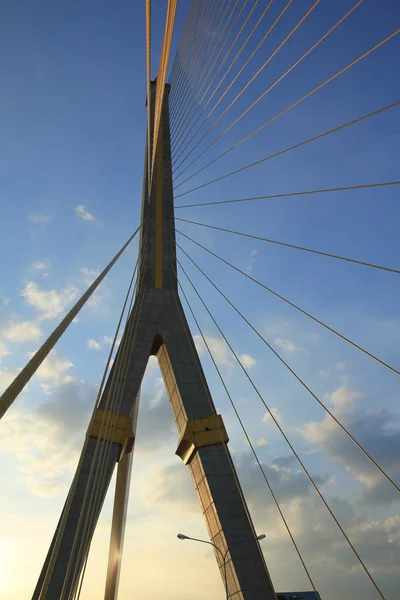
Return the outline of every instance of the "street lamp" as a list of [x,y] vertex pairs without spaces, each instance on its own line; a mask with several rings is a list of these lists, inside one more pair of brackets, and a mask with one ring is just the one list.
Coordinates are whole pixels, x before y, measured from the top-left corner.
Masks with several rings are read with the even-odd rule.
[[223,570],[224,576],[224,580],[226,596],[226,600],[229,600],[229,594],[227,581],[226,564],[226,558],[228,553],[232,547],[241,543],[245,543],[256,540],[261,540],[265,539],[266,535],[265,534],[261,534],[258,536],[250,538],[236,542],[229,548],[228,547],[224,554],[217,545],[209,541],[191,537],[181,533],[177,534],[177,538],[181,540],[190,540],[208,544],[211,545],[218,551],[222,558]]

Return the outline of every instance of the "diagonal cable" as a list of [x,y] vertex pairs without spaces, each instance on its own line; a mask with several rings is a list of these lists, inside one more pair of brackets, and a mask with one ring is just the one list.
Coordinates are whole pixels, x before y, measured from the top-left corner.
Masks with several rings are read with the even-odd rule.
[[[195,100],[193,96],[204,77],[207,72],[207,78],[210,72],[209,63],[217,50],[227,26],[239,0],[237,0],[229,19],[224,18],[230,6],[234,0],[228,0],[222,15],[220,15],[225,3],[221,4],[218,12],[214,20],[219,24],[216,29],[206,33],[205,38],[207,42],[203,52],[199,52],[199,56],[205,56],[198,68],[195,80],[196,88],[189,87],[189,92],[185,98],[185,102],[181,102],[178,115],[174,120],[172,128],[173,132],[171,135],[171,144],[172,142],[172,136],[177,134],[181,127],[187,116],[188,107],[190,108]],[[220,34],[220,27],[225,24]],[[219,35],[217,42],[213,40]],[[171,126],[172,124],[172,116],[171,118]]]
[[[146,0],[146,81],[147,103],[147,173],[150,174],[151,170],[151,0]],[[150,177],[148,177],[148,196],[150,199]]]
[[[65,582],[67,582],[72,568],[72,559],[77,551],[73,575],[73,582],[78,576],[78,571],[82,555],[84,558],[87,548],[87,556],[91,541],[90,537],[96,517],[96,508],[98,507],[101,487],[104,483],[105,473],[104,467],[108,460],[113,443],[106,439],[110,433],[114,433],[115,427],[106,422],[106,412],[114,413],[118,412],[123,390],[122,381],[120,374],[125,365],[128,348],[127,344],[122,347],[122,357],[117,364],[117,370],[113,375],[110,388],[102,416],[99,433],[96,442],[87,484],[77,526],[74,537],[74,541],[69,559]],[[99,407],[102,393],[104,389],[106,375],[116,343],[117,337],[126,308],[135,275],[139,265],[139,255],[138,257],[128,291],[109,355],[96,401],[95,409]],[[88,511],[84,523],[83,516],[85,506]],[[129,322],[128,329],[128,336],[132,326]],[[64,587],[60,598],[64,599]],[[78,549],[78,541],[81,533],[82,535]],[[132,300],[127,314],[129,316]],[[94,410],[91,421],[93,421],[95,414]],[[137,279],[135,289],[139,285]],[[72,586],[71,593],[75,591]]]
[[180,70],[182,66],[181,62],[180,57],[186,50],[189,42],[189,33],[192,27],[196,12],[196,0],[191,0],[189,8],[187,14],[182,32],[180,36],[179,43],[175,53],[171,68],[169,75],[170,83],[175,82],[180,75]]
[[163,102],[164,98],[166,78],[170,55],[177,5],[177,0],[168,0],[167,11],[163,41],[157,78],[156,85],[156,89],[154,115],[154,122],[153,139],[151,161],[151,174],[153,173],[155,162],[155,157],[160,125]]
[[201,336],[201,337],[222,384],[244,434],[263,477],[275,504],[300,561],[308,579],[314,591],[317,591],[313,581],[303,558],[296,542],[287,522],[279,503],[269,481],[259,458],[249,436],[235,404],[229,391],[204,334],[201,328],[190,303],[182,286],[178,279],[178,285],[183,295]]
[[204,40],[203,37],[208,28],[213,15],[213,10],[216,0],[206,0],[203,2],[199,1],[200,7],[197,16],[188,32],[188,41],[185,50],[182,51],[181,64],[181,72],[175,81],[171,81],[172,84],[171,97],[173,101],[171,105],[171,122],[174,114],[178,108],[187,89],[187,77],[191,72],[195,61],[199,53],[199,49]]
[[201,268],[186,252],[177,242],[179,248],[192,263],[228,303],[252,330],[263,342],[306,390],[335,422],[364,455],[396,490],[400,493],[400,489],[397,485],[352,435],[327,407],[305,383],[300,377],[288,364],[281,356],[237,308],[222,291]]
[[375,588],[381,598],[385,600],[383,595],[373,577],[352,543],[333,512],[319,488],[285,433],[271,410],[265,401],[245,367],[210,311],[207,305],[183,267],[179,261],[177,262],[212,320],[244,373],[253,388],[263,404],[283,437],[305,473],[310,482],[333,519],[338,527],[349,546],[358,560],[361,566]]
[[[267,13],[274,0],[270,0],[259,18],[234,58],[215,89],[204,106],[204,110],[206,108],[230,71],[247,44],[255,33],[259,25]],[[242,66],[229,86],[228,86],[208,113],[206,117],[192,136],[184,149],[187,147],[196,136],[210,116],[216,109],[239,76],[258,50],[265,39],[269,36],[270,31],[269,29],[263,37],[261,43],[259,43],[254,51],[250,55],[250,56]],[[256,2],[252,9],[253,11],[258,2]],[[174,150],[178,151],[180,146]],[[286,8],[288,8],[287,4]]]
[[[48,586],[54,569],[56,557],[58,553],[69,512],[72,500],[72,498],[76,485],[78,475],[80,472],[82,464],[82,459],[87,446],[88,440],[86,437],[81,455],[71,487],[60,522],[60,526],[57,534],[52,552],[44,579],[42,585],[40,596],[41,597],[47,593]],[[110,354],[105,368],[95,404],[95,409],[97,408],[99,399],[103,388],[107,372],[110,364],[111,354]],[[121,314],[119,324],[122,320],[123,316],[123,311]],[[91,423],[94,418],[92,414]],[[127,305],[125,300],[124,307]]]
[[[215,127],[253,82],[262,72],[281,49],[289,40],[296,31],[315,9],[321,0],[315,0],[314,4],[309,9],[298,22],[291,31],[250,79],[221,114],[214,122],[200,140],[195,145],[181,162],[177,165],[176,170],[186,161],[188,157],[208,134]],[[211,147],[263,98],[267,92],[265,92],[255,101],[238,117],[226,128],[195,158],[180,172],[176,176],[177,179]],[[359,0],[360,2],[364,0]]]
[[[134,298],[134,293],[131,294],[132,285],[140,262],[140,256],[139,254],[135,267],[117,326],[109,353],[106,365],[98,393],[95,407],[96,409],[99,405],[104,386],[107,373],[109,369],[116,345],[123,318],[130,294],[131,298],[127,312],[126,323],[128,322],[131,311]],[[80,598],[83,583],[87,565],[91,540],[86,544],[86,540],[83,540],[81,545],[85,554],[83,568],[80,577],[80,581],[73,595],[74,600]],[[90,518],[87,519],[87,523],[90,522],[88,529],[89,535],[94,521],[93,512],[91,510]],[[95,494],[100,485],[96,485],[96,479],[93,484],[92,494]],[[94,464],[94,460],[98,452],[97,441],[92,464]],[[105,421],[103,416],[100,429],[105,426]],[[110,430],[106,428],[103,434],[105,438]],[[99,470],[100,460],[98,460],[97,467],[97,476]],[[110,395],[114,386],[112,382],[110,393]],[[95,502],[92,498],[90,499],[91,505]],[[106,440],[102,441],[105,445]],[[83,502],[82,509],[84,504]]]
[[85,304],[119,258],[142,227],[142,223],[111,261],[98,276],[72,308],[28,362],[0,397],[0,419],[12,404],[21,392],[42,363]]
[[348,343],[380,364],[388,369],[395,374],[400,376],[400,372],[393,367],[383,361],[345,336],[329,326],[283,296],[279,294],[259,281],[246,273],[231,263],[180,231],[176,230],[180,234],[198,246],[246,277],[264,289],[311,319],[329,331]]
[[339,187],[303,191],[297,192],[277,194],[245,198],[197,203],[182,205],[176,205],[174,210],[185,208],[206,206],[215,205],[237,203],[281,198],[302,196],[315,194],[354,190],[374,188],[384,187],[388,186],[399,185],[400,181],[390,181],[388,182],[384,182],[368,184]]
[[[178,187],[196,175],[246,141],[295,107],[338,77],[391,39],[400,33],[400,28],[372,47],[366,52],[337,72],[322,83],[314,88],[309,92],[254,130],[249,134],[237,142],[182,182],[177,187]],[[226,132],[236,123],[269,91],[277,84],[275,82],[267,91],[232,123],[223,131],[217,139],[199,154],[197,158],[190,163],[177,177],[181,175],[200,156],[209,148]]]
[[176,89],[177,101],[171,109],[170,118],[171,126],[171,130],[174,130],[176,120],[180,113],[180,109],[184,100],[191,91],[191,86],[196,79],[199,68],[201,58],[206,52],[211,40],[211,33],[216,17],[218,17],[223,5],[227,0],[223,0],[222,6],[217,0],[206,0],[202,8],[203,16],[196,29],[191,46],[191,51],[186,63],[186,68],[183,69],[180,83]]
[[[222,61],[199,101],[200,106],[201,105],[210,88],[213,84],[223,66],[248,22],[260,0],[255,0],[251,9],[231,45],[228,51],[225,55]],[[192,123],[187,133],[180,144],[178,145],[179,139],[176,143],[176,148],[173,148],[173,153],[180,148],[182,144],[187,138],[200,118],[205,111],[210,101],[218,89],[229,72],[244,46],[243,46],[220,80],[216,88],[207,101],[197,117]],[[243,7],[247,4],[248,0],[245,0]],[[266,9],[260,19],[262,19],[266,11]],[[204,120],[200,128],[201,128],[205,121]],[[250,35],[248,39],[252,36]],[[248,40],[244,43],[246,44]],[[197,130],[195,135],[197,135]]]
[[[358,0],[346,14],[340,19],[315,43],[288,69],[247,108],[211,143],[176,177],[178,177],[203,154],[210,148],[257,104],[262,99],[279,83],[297,66],[336,29],[340,25],[341,25],[364,0]],[[317,5],[313,5],[309,11],[290,33],[252,78],[235,99],[227,108],[221,116],[222,117],[245,90],[267,65],[286,42],[315,7]],[[209,131],[218,123],[215,121],[208,131]],[[195,149],[193,148],[191,152]]]
[[183,34],[181,37],[178,47],[176,51],[170,76],[171,90],[170,94],[171,106],[175,106],[179,99],[179,95],[177,92],[180,87],[185,72],[185,68],[191,55],[192,48],[201,29],[199,22],[203,9],[206,9],[206,3],[200,3],[200,0],[192,0],[185,23]]
[[[209,73],[205,79],[201,87],[194,98],[194,103],[196,102],[203,88],[206,84],[217,63],[222,52],[231,36],[231,35],[237,24],[249,0],[245,0],[237,16],[226,37],[224,42],[219,51],[212,65],[209,70]],[[178,132],[174,135],[175,143],[171,136],[171,148],[178,144],[182,136],[191,123],[195,123],[198,119],[191,119],[183,129],[178,137]],[[207,91],[212,84],[223,65],[230,51],[229,49],[228,52],[220,64],[207,87]],[[206,91],[198,101],[198,105],[196,111],[200,109]],[[199,119],[206,108],[200,110]],[[235,10],[239,0],[237,0],[233,11]],[[232,42],[230,49],[232,49],[235,42]]]
[[[218,53],[210,67],[209,64],[218,48],[240,0],[236,0],[228,19],[225,20],[225,24],[220,34],[218,41],[214,46],[213,52],[211,53],[199,79],[198,84],[204,78],[204,74],[207,74],[196,94],[196,96],[191,99],[182,110],[182,122],[180,126],[175,128],[175,130],[171,136],[171,148],[173,143],[173,137],[177,138],[179,134],[182,130],[185,131],[188,125],[185,125],[188,119],[193,113],[193,109],[196,105],[196,102],[203,88],[206,84],[213,71],[214,68],[223,50],[228,41],[232,31],[236,24],[248,0],[246,0],[242,7],[224,41],[220,48]],[[199,109],[199,106],[196,106],[195,111]],[[221,19],[221,24],[224,22]],[[226,10],[228,9],[229,5],[228,5]]]
[[248,238],[286,247],[324,256],[340,260],[357,264],[368,267],[386,271],[398,274],[400,274],[400,270],[379,265],[334,254],[321,251],[300,246],[254,235],[236,231],[212,225],[181,218],[175,217],[176,220],[208,228],[210,229],[217,230]]
[[[84,504],[88,502],[88,513],[85,522],[80,524],[83,528],[82,535],[74,570],[74,579],[78,575],[77,570],[81,561],[81,557],[88,556],[91,539],[91,534],[97,514],[101,506],[101,500],[100,491],[106,476],[105,468],[108,462],[113,444],[113,442],[106,440],[109,434],[113,435],[116,426],[105,422],[105,412],[119,414],[128,367],[129,359],[132,354],[132,349],[138,327],[145,291],[141,295],[139,313],[135,323],[132,318],[127,324],[126,329],[122,343],[122,353],[117,365],[117,369],[113,376],[102,418],[99,435],[97,439],[87,487],[85,493]],[[141,274],[141,278],[136,280],[135,291],[139,289],[144,273],[144,269]],[[133,291],[130,303],[127,320],[128,321],[135,295]],[[76,536],[74,542],[75,546],[79,537]],[[84,512],[80,512],[80,523]],[[97,407],[101,398],[99,392]],[[98,440],[104,437],[102,445]],[[139,256],[135,268],[137,269],[139,262]],[[93,480],[90,486],[90,475]],[[74,548],[70,556],[74,556]]]
[[[267,31],[255,49],[251,54],[239,71],[207,116],[204,122],[206,122],[210,116],[218,106],[244,69],[247,66],[266,39],[276,26],[290,6],[293,0],[289,0],[276,19]],[[222,113],[211,126],[179,164],[173,169],[173,173],[182,165],[195,149],[215,126],[223,117],[229,109],[232,106],[245,90],[249,84],[248,82],[242,89],[227,108]],[[202,126],[202,124],[200,127],[181,151],[179,155],[175,157],[175,163],[179,159]],[[317,0],[310,10],[312,10],[321,0]],[[273,53],[268,60],[269,61],[273,57],[274,53]],[[175,177],[178,177],[182,174],[180,173]],[[182,172],[183,172],[187,169],[185,168]]]
[[[197,190],[206,187],[231,176],[272,159],[317,140],[356,124],[400,105],[400,101],[392,103],[341,125],[317,135],[263,158],[221,176],[175,196],[175,199],[184,196]],[[186,180],[178,185],[178,187],[187,181]]]

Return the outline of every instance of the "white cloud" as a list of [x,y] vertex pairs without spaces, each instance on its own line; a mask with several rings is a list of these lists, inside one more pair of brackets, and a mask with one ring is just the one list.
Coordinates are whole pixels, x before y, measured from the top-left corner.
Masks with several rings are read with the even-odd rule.
[[83,276],[83,280],[86,286],[87,285],[88,286],[92,284],[97,277],[99,276],[100,272],[101,271],[97,270],[91,269],[87,267],[84,267],[80,269]]
[[8,305],[10,301],[10,299],[4,296],[1,296],[0,294],[0,304],[2,304],[4,306],[8,306]]
[[[275,407],[272,407],[271,410],[272,415],[274,416],[276,420],[280,423],[282,422],[282,418],[279,409]],[[263,415],[263,417],[262,419],[264,423],[266,423],[271,420],[272,420],[271,417],[270,413],[268,411]]]
[[358,391],[351,387],[347,385],[343,385],[335,390],[332,394],[328,395],[328,397],[335,408],[340,408],[353,406],[362,396]]
[[3,417],[0,433],[0,450],[4,453],[9,453],[19,462],[19,472],[23,483],[31,494],[41,496],[55,496],[64,490],[71,476],[71,471],[75,468],[79,450],[84,440],[84,431],[88,425],[90,412],[93,407],[96,395],[93,387],[82,386],[74,382],[68,382],[55,389],[54,393],[33,409],[15,410],[15,408]]
[[4,357],[9,355],[11,353],[9,352],[8,352],[6,344],[0,340],[0,359],[2,359]]
[[48,355],[36,372],[36,376],[42,381],[48,382],[54,385],[59,385],[63,383],[68,383],[73,379],[67,372],[74,366],[70,361],[60,358],[56,350],[54,348]]
[[0,373],[0,392],[3,392],[12,382],[18,374],[20,370],[21,369],[3,369]]
[[31,321],[25,321],[18,323],[14,323],[13,321],[9,321],[5,329],[1,332],[1,336],[5,339],[13,343],[24,343],[32,341],[38,341],[43,335],[41,330],[35,322]]
[[105,286],[104,282],[102,287],[97,289],[92,295],[88,301],[87,306],[93,309],[98,309],[105,299],[110,298],[111,296],[111,291],[105,287]]
[[268,445],[268,441],[263,437],[261,437],[256,441],[255,446],[258,447],[262,447]]
[[[227,345],[222,337],[212,336],[205,336],[207,343],[209,346],[210,350],[218,364],[224,366],[229,367],[233,367],[233,363],[231,359],[231,354],[229,349]],[[193,337],[195,344],[197,350],[200,355],[208,354],[208,351],[200,334],[198,334]]]
[[349,365],[349,360],[341,360],[333,363],[330,367],[325,369],[321,369],[318,374],[322,377],[332,377],[339,378],[343,384],[346,383],[347,377],[346,371]]
[[32,268],[37,271],[42,271],[46,269],[47,267],[47,263],[38,261],[37,261],[32,264]]
[[26,302],[40,313],[39,318],[41,319],[52,318],[57,316],[64,311],[67,305],[75,299],[79,292],[78,288],[74,285],[66,286],[63,290],[59,291],[54,289],[50,290],[41,289],[39,285],[33,281],[29,281],[25,287],[21,295],[25,298]]
[[88,348],[97,350],[101,350],[102,346],[102,344],[93,339],[89,339],[88,342]]
[[[147,472],[145,477],[139,478],[137,483],[143,504],[149,506],[158,504],[164,511],[177,510],[184,514],[186,519],[189,513],[198,514],[200,509],[197,497],[188,470],[183,468],[182,463],[170,464],[160,463],[153,466],[151,470],[151,477]],[[179,488],[179,494],[175,493]]]
[[87,210],[85,205],[79,205],[74,208],[74,210],[75,214],[79,217],[86,221],[94,221],[96,220],[94,216]]
[[[109,336],[104,336],[102,340],[98,341],[94,339],[89,339],[87,344],[89,349],[100,350],[106,345],[111,345],[113,341],[113,338]],[[116,346],[118,346],[121,340],[121,337],[118,337],[116,341]]]
[[45,278],[49,276],[48,267],[49,269],[49,263],[46,261],[37,261],[32,264],[32,267],[36,272],[40,273],[41,276]]
[[[205,335],[205,339],[216,362],[220,365],[231,368],[234,366],[234,361],[236,362],[228,346],[222,337]],[[193,335],[193,337],[197,351],[198,351],[199,355],[207,355],[208,351],[200,334]],[[256,364],[256,359],[245,353],[237,354],[244,367],[249,369]]]
[[299,348],[292,341],[278,337],[274,339],[274,343],[280,348],[286,352],[291,353],[293,353],[299,350]]
[[275,337],[285,335],[289,332],[293,330],[293,324],[290,320],[279,317],[275,317],[272,319],[268,319],[268,320],[264,327],[265,332],[268,336]]
[[[302,435],[309,441],[315,444],[326,443],[331,436],[337,434],[338,426],[330,416],[326,414],[323,420],[319,422],[311,422],[304,425],[301,430]],[[352,407],[362,395],[356,390],[347,385],[343,385],[336,389],[333,393],[325,395],[325,398],[330,401],[333,406],[333,412],[339,421],[346,418],[346,413],[345,409]]]
[[46,224],[50,222],[52,217],[43,213],[34,213],[32,214],[27,216],[27,219],[34,223],[41,223]]
[[[111,290],[107,286],[106,282],[103,280],[101,284],[91,296],[87,302],[86,306],[94,310],[107,308],[101,306],[104,300],[111,297]],[[87,287],[91,285],[99,275],[100,271],[96,269],[92,269],[88,267],[83,267],[80,269],[82,276],[83,282]]]
[[[363,396],[356,390],[348,386],[341,386],[328,396],[333,404],[333,413],[339,421],[370,454],[374,459],[394,481],[398,481],[400,477],[400,422],[397,416],[383,409],[368,411],[356,405],[358,399]],[[321,420],[307,423],[299,429],[302,436],[325,453],[335,462],[343,465],[349,474],[363,485],[359,498],[363,503],[375,506],[389,504],[398,500],[397,493],[386,481],[379,472],[338,426],[329,415],[325,414]]]
[[256,363],[256,359],[251,356],[247,354],[241,354],[240,353],[239,358],[244,366],[249,369],[255,365]]
[[44,394],[47,395],[51,395],[51,386],[48,384],[41,383],[40,386],[42,389]]
[[256,261],[256,257],[258,253],[258,250],[254,249],[252,249],[249,255],[248,270],[251,274],[254,265]]

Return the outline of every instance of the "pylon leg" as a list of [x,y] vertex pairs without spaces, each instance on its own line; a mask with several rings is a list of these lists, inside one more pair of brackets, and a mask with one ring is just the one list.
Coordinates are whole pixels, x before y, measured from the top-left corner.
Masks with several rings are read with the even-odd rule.
[[[127,511],[131,478],[134,446],[132,449],[124,454],[118,463],[113,512],[108,564],[106,581],[105,596],[105,600],[116,600],[118,596],[119,581],[122,561],[122,555],[125,532]],[[135,412],[133,416],[133,429],[136,431],[139,403],[139,394],[134,405]]]
[[[227,445],[227,441],[216,417],[216,412],[183,310],[177,293],[170,291],[171,300],[165,304],[162,321],[160,309],[158,323],[163,342],[157,351],[157,355],[181,440],[177,452],[188,464],[212,542],[224,553],[228,549],[226,569],[228,594],[229,598],[252,600],[275,600],[275,594],[259,544],[255,539],[256,535]],[[204,422],[204,431],[200,431],[190,445],[190,423],[197,428]],[[224,579],[224,571],[220,555],[215,553]],[[206,430],[215,427],[214,433]],[[223,441],[218,443],[218,434]]]
[[125,454],[118,464],[114,503],[111,535],[105,593],[104,600],[116,600],[118,595],[119,580],[121,567],[123,542],[124,538],[126,519],[126,515],[131,477],[132,464],[133,454],[130,452]]
[[[139,286],[135,303],[99,407],[103,415],[111,410],[115,422],[122,423],[131,417],[134,434],[138,403],[138,395],[149,356],[154,353],[158,359],[179,434],[177,453],[189,467],[211,539],[223,553],[227,550],[227,577],[228,597],[235,600],[275,600],[275,594],[259,544],[255,539],[255,532],[227,445],[228,440],[221,416],[217,415],[183,310],[178,296],[175,251],[175,236],[168,107],[168,92],[166,88],[153,182],[149,187],[146,170],[142,209],[143,226],[140,247]],[[39,600],[68,600],[75,587],[115,465],[120,456],[121,444],[90,437],[79,472],[50,554],[42,573]],[[111,452],[104,468],[99,502],[89,528],[87,542],[83,541],[79,522],[86,522],[89,515],[82,500],[92,484],[89,475],[91,466],[97,467],[95,452],[96,446],[111,445]],[[123,391],[114,408],[109,409],[109,401],[116,388]],[[154,112],[155,83],[152,83],[151,107]],[[121,543],[123,528],[120,523],[116,529]],[[223,577],[225,573],[220,558],[216,555]],[[146,191],[151,187],[152,191],[150,200]]]
[[[85,447],[65,506],[33,596],[33,600],[68,600],[75,589],[82,569],[84,559],[88,551],[94,531],[109,485],[115,466],[121,455],[122,444],[90,436]],[[119,409],[118,414],[133,416],[132,428],[136,427],[140,385],[151,349],[151,341],[147,343],[146,348],[142,348],[131,339],[132,331],[137,332],[139,310],[134,307],[130,321],[133,325],[130,329],[131,335],[125,333],[99,405],[100,409],[106,411],[110,408],[109,403],[110,395],[120,388]],[[97,500],[96,505],[91,507],[89,502],[84,502],[85,494],[90,498],[95,481],[96,472],[101,473],[98,479]],[[129,366],[129,372],[124,375],[124,367],[126,356],[129,359],[125,367]]]
[[[43,600],[55,600],[68,599],[71,591],[75,589],[81,570],[107,491],[112,474],[120,452],[120,444],[111,444],[102,440],[90,438],[86,447],[68,507],[64,510],[65,524],[61,526],[61,519],[55,535],[39,580],[41,584],[39,592],[38,585],[34,597]],[[92,514],[89,523],[89,503],[84,503],[85,491],[93,484],[89,476],[92,464],[96,468],[97,460],[95,455],[96,442],[99,448],[107,443],[109,450],[105,455],[105,462],[99,487],[99,502]],[[84,532],[86,539],[84,543]]]

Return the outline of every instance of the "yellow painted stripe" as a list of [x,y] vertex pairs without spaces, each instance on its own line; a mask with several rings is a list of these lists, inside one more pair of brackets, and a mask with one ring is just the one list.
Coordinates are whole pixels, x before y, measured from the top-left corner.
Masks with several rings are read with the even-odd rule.
[[161,289],[163,286],[163,217],[162,213],[163,195],[163,161],[162,126],[161,122],[158,139],[156,158],[156,210],[155,239],[155,288]]
[[177,0],[168,0],[166,20],[163,40],[158,72],[156,86],[156,91],[154,117],[153,142],[152,155],[151,172],[152,174],[154,166],[156,163],[156,150],[155,146],[160,131],[162,130],[161,125],[161,116],[164,97],[166,78],[167,74],[174,27],[177,5]]

